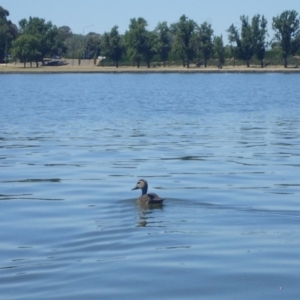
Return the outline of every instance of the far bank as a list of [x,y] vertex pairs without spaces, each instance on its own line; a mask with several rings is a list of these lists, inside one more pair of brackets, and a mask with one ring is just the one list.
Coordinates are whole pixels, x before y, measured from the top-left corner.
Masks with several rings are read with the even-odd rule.
[[29,64],[24,68],[23,64],[19,63],[7,64],[0,64],[0,74],[7,74],[11,73],[26,74],[60,73],[138,73],[210,73],[300,73],[300,68],[294,67],[273,66],[269,65],[263,68],[259,66],[255,65],[249,67],[243,66],[224,66],[221,68],[214,66],[209,66],[206,68],[202,67],[198,67],[195,65],[191,65],[190,68],[185,68],[181,66],[153,66],[149,68],[145,66],[136,67],[122,66],[118,68],[110,66],[95,66],[93,60],[83,60],[80,66],[70,59],[71,60],[64,60],[65,64],[56,66],[39,66],[38,68],[33,65],[30,68]]

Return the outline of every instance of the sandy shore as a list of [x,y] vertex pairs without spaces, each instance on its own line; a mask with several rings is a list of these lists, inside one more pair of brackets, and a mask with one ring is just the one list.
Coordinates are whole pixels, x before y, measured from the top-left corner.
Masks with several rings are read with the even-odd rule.
[[78,60],[64,60],[68,64],[60,66],[41,66],[37,69],[34,63],[32,67],[28,65],[25,69],[21,63],[13,64],[0,64],[0,73],[270,73],[274,72],[293,73],[300,73],[300,68],[296,68],[292,67],[286,68],[282,66],[268,66],[265,68],[260,68],[260,66],[251,66],[248,68],[245,66],[226,66],[220,69],[214,66],[210,66],[205,69],[202,65],[200,68],[192,65],[190,68],[184,68],[180,66],[154,67],[148,68],[144,65],[139,68],[133,67],[121,67],[117,68],[113,67],[108,67],[94,66],[93,60],[82,60],[80,65],[78,65]]

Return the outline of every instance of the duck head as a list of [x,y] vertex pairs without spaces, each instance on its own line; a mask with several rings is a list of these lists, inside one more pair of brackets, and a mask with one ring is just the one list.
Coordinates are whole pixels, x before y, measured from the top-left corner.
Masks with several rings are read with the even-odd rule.
[[135,187],[131,190],[135,190],[140,189],[142,190],[142,194],[146,194],[147,193],[148,185],[146,180],[142,179],[140,179],[137,183]]

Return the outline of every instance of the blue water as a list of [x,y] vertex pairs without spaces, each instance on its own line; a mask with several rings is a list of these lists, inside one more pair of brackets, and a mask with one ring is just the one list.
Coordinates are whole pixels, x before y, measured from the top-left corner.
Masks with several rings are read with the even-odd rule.
[[[1,94],[0,101],[0,299],[278,299],[298,299],[300,292],[300,180],[300,127],[299,74],[92,74],[28,75],[0,75]],[[140,192],[131,191],[139,178],[147,178],[150,191],[166,199],[163,207],[142,207],[135,202]]]

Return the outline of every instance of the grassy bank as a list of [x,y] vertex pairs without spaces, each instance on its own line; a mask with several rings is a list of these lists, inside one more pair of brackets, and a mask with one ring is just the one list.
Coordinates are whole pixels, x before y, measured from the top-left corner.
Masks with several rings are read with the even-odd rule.
[[181,66],[165,66],[167,67],[158,66],[147,68],[146,66],[142,66],[139,68],[127,66],[122,66],[118,68],[110,66],[95,66],[93,60],[82,60],[79,66],[76,60],[69,59],[64,61],[66,64],[58,66],[39,66],[37,69],[34,64],[30,68],[29,64],[25,69],[22,63],[4,64],[0,65],[0,73],[230,73],[266,73],[271,72],[296,73],[300,72],[300,68],[291,67],[287,68],[278,65],[276,66],[269,65],[265,68],[255,65],[249,67],[243,66],[225,66],[221,69],[219,69],[215,66],[209,66],[205,69],[203,66],[199,67],[195,65],[191,65],[190,68],[185,68]]

